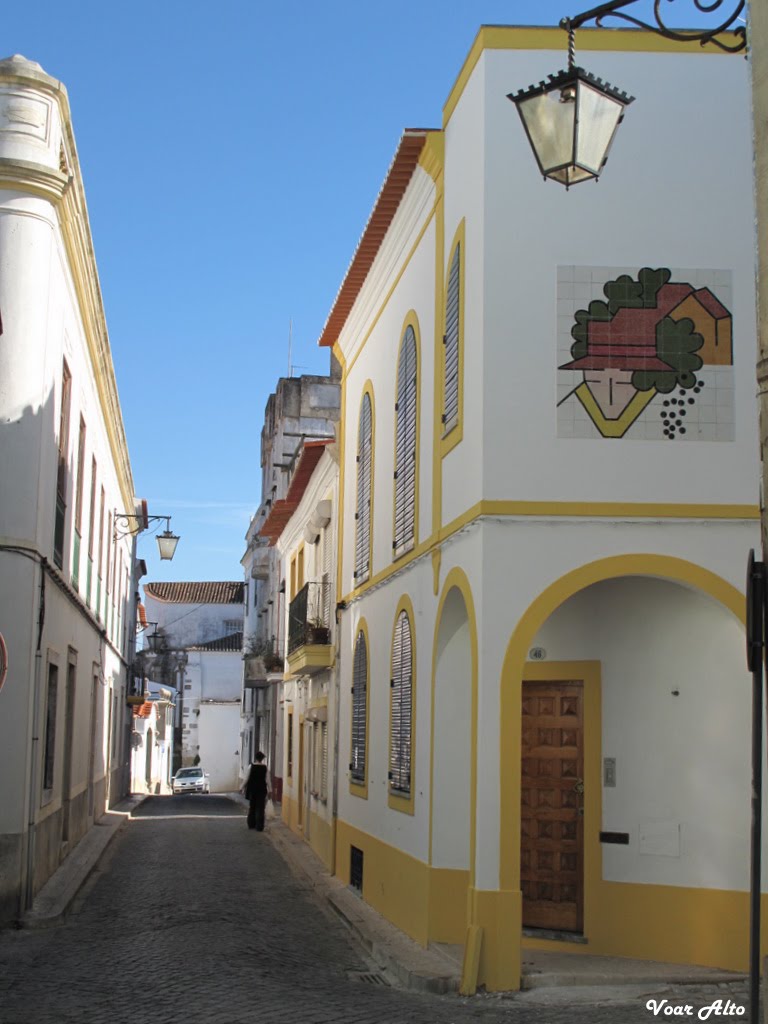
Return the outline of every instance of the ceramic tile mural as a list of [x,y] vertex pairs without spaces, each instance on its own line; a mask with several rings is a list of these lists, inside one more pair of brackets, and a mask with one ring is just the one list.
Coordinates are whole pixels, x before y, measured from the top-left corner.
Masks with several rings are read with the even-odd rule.
[[558,436],[562,438],[621,438],[660,441],[734,441],[734,403],[731,298],[732,280],[730,271],[637,267],[632,268],[559,266],[557,284],[558,339]]

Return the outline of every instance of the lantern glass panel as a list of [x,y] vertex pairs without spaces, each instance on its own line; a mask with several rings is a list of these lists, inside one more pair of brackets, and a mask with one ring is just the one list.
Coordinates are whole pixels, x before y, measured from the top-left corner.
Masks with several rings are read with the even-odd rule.
[[157,535],[158,548],[161,560],[171,560],[175,553],[176,547],[180,538],[169,531]]
[[587,176],[596,176],[600,173],[624,108],[624,103],[580,81],[577,88],[578,125],[575,163],[586,171],[591,172]]
[[572,101],[561,101],[561,88],[554,88],[553,90],[519,101],[517,105],[542,173],[548,177],[554,168],[560,168],[573,162],[576,104]]

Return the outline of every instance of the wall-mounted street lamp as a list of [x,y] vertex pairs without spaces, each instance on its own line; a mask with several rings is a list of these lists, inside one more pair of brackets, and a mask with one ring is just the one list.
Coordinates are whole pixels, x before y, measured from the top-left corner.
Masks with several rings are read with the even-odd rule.
[[673,30],[665,24],[661,11],[662,0],[654,0],[653,12],[656,24],[648,24],[622,10],[639,0],[614,0],[571,18],[564,18],[559,24],[568,34],[568,68],[548,76],[548,80],[507,96],[516,106],[543,177],[558,181],[568,189],[571,185],[598,178],[606,162],[610,148],[626,107],[634,98],[578,67],[575,61],[575,29],[593,20],[597,27],[604,27],[604,19],[612,17],[672,40],[714,45],[729,52],[740,52],[746,48],[746,31],[740,26],[734,29],[730,38],[721,38],[739,18],[746,5],[746,0],[692,0],[697,10],[705,14],[717,11],[727,2],[734,8],[731,14],[715,27],[703,30]]
[[[170,529],[170,516],[154,515],[148,515],[145,510],[140,514],[133,514],[119,513],[116,509],[113,515],[114,533],[114,540],[128,535],[137,533],[147,529],[150,523],[165,521],[166,525],[165,531],[156,535],[161,560],[171,560],[174,556],[180,537],[172,533]],[[135,520],[138,525],[138,529],[132,529],[130,523]],[[118,519],[122,526],[118,529]]]

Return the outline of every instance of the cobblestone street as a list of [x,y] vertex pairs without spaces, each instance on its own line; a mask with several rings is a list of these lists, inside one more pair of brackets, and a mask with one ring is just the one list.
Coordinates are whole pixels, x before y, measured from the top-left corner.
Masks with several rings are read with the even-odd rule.
[[[289,1021],[370,1024],[526,1021],[556,1024],[577,1021],[631,1023],[654,1020],[644,997],[629,994],[627,1003],[535,1005],[517,997],[481,996],[468,1000],[455,996],[426,995],[356,980],[354,975],[375,970],[338,920],[291,873],[266,835],[246,830],[244,809],[223,797],[157,797],[146,800],[114,841],[63,923],[49,929],[0,932],[0,1019],[6,1024],[224,1024]],[[694,1011],[720,997],[746,1006],[745,989],[699,988],[664,992],[671,1001],[694,1004]]]

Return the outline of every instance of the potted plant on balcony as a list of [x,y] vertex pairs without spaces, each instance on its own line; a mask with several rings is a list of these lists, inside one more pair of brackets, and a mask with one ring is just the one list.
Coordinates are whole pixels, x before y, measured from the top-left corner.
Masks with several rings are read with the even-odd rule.
[[267,645],[263,639],[251,635],[245,638],[243,658],[245,663],[245,675],[247,679],[255,679],[265,675],[266,669],[265,660],[265,656],[267,652]]
[[284,659],[279,653],[269,650],[264,656],[264,664],[267,672],[282,672],[284,665]]
[[308,635],[307,642],[314,645],[328,645],[330,642],[330,632],[328,627],[319,618],[315,618],[308,623],[307,630]]

